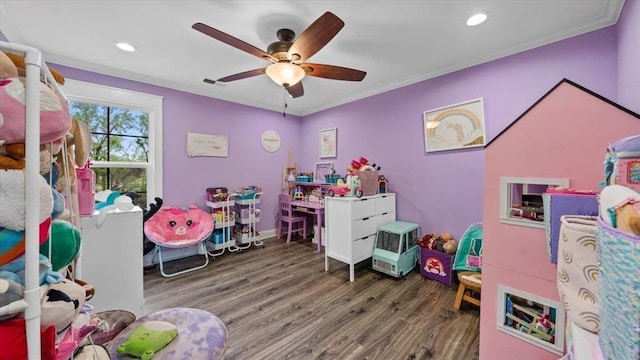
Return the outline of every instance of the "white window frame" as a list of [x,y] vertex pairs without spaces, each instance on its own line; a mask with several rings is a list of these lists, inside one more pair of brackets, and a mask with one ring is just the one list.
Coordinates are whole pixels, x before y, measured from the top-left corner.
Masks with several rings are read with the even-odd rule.
[[124,162],[92,161],[92,166],[98,168],[145,168],[147,176],[147,202],[152,202],[155,197],[163,198],[162,137],[163,111],[163,97],[112,87],[74,80],[66,79],[63,88],[64,93],[70,102],[81,102],[121,108],[145,111],[149,116],[149,129],[148,136],[149,146],[148,163],[140,162]]
[[[546,225],[541,221],[539,222],[530,220],[513,218],[509,216],[512,202],[512,185],[523,185],[523,193],[528,193],[528,185],[545,185],[548,187],[557,187],[559,186],[569,188],[569,178],[546,178],[524,177],[500,177],[500,222],[507,224],[530,227],[544,229]],[[545,220],[547,215],[545,214]]]

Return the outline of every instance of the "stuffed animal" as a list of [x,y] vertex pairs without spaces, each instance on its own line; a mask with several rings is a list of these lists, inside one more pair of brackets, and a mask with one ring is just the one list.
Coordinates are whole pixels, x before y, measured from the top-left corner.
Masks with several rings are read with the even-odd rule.
[[28,304],[23,299],[23,286],[14,281],[6,279],[0,279],[0,321],[10,319],[16,316],[25,309]]
[[126,341],[117,347],[118,354],[125,354],[134,356],[146,360],[152,359],[156,352],[162,349],[174,340],[178,334],[178,330],[175,325],[164,321],[147,321],[136,328],[129,336]]
[[[13,281],[21,285],[25,285],[25,259],[23,255],[3,265],[0,265],[0,278]],[[42,285],[58,283],[64,279],[64,276],[59,272],[51,270],[49,259],[43,255],[39,255],[39,284]]]
[[[25,82],[25,78],[12,78],[12,81],[0,87],[0,114],[3,119],[2,130],[0,133],[0,140],[7,144],[20,143],[24,143],[25,139],[25,122],[26,116],[25,95],[26,89]],[[41,97],[40,108],[40,144],[64,138],[71,126],[71,120],[67,103],[51,88],[46,84],[40,82],[40,93]]]
[[615,184],[606,186],[602,191],[599,199],[599,211],[604,222],[622,231],[640,235],[640,194],[632,189],[622,185]]
[[[0,227],[4,227],[12,230],[23,231],[25,226],[26,206],[24,194],[25,193],[24,172],[20,170],[2,170],[0,174]],[[41,222],[50,217],[53,209],[53,200],[50,188],[43,177],[39,177],[40,197],[39,222]]]
[[23,143],[14,143],[12,144],[0,145],[0,169],[11,170],[20,170],[24,169],[25,165],[25,147]]
[[85,289],[80,285],[68,279],[64,279],[60,282],[46,287],[41,287],[41,313],[40,320],[42,330],[50,326],[54,326],[58,335],[59,335],[69,328],[82,309],[86,296]]
[[458,245],[456,240],[452,239],[451,239],[444,244],[443,247],[444,252],[450,254],[455,254],[457,250]]
[[16,66],[7,54],[1,51],[0,52],[0,79],[7,79],[14,78],[18,77],[18,70]]
[[[51,235],[47,241],[40,246],[40,253],[50,258],[53,270],[59,271],[71,263],[76,257],[78,255],[81,241],[80,231],[68,221],[58,219],[52,220],[51,229]],[[50,243],[51,241],[51,254],[49,254]]]
[[[7,52],[5,56],[13,63],[16,68],[17,76],[26,76],[26,67],[25,60],[24,56],[16,54],[9,52]],[[65,79],[63,75],[51,67],[49,67],[49,72],[50,70],[52,76],[57,83],[61,85],[65,84]]]

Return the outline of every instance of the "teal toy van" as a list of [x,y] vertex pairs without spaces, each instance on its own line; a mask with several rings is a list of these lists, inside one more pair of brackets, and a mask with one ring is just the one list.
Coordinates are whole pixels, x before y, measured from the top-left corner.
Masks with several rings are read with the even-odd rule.
[[420,228],[417,224],[400,221],[397,221],[378,226],[376,238],[372,258],[372,265],[374,270],[399,278],[401,278],[414,269],[419,259],[419,248],[417,241],[420,237]]

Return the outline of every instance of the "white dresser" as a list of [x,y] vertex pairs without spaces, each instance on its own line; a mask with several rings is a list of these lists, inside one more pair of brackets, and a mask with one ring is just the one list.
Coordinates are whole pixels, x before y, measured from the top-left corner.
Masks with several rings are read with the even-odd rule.
[[94,286],[96,295],[88,302],[95,307],[96,312],[117,309],[123,309],[133,312],[137,317],[142,316],[144,303],[142,250],[143,244],[142,209],[136,206],[132,211],[108,213],[102,222],[97,212],[90,216],[81,217],[81,249],[78,267],[78,277]]
[[326,234],[325,245],[325,271],[329,270],[329,257],[350,265],[350,281],[354,282],[354,265],[371,257],[378,225],[396,221],[395,193],[384,193],[360,198],[350,197],[325,197],[325,230]]

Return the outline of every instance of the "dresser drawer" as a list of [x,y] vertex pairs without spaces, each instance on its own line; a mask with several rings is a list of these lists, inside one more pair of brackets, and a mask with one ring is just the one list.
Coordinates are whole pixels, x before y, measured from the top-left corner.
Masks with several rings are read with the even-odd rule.
[[384,213],[386,212],[395,211],[395,196],[390,194],[388,195],[384,195],[375,199],[375,212],[378,214]]
[[351,219],[358,219],[371,216],[376,213],[376,206],[375,199],[362,198],[353,201],[351,211]]
[[366,217],[361,219],[353,220],[352,225],[352,233],[351,239],[358,239],[366,236],[371,235],[376,233],[378,223],[377,220],[378,216],[372,216]]
[[362,238],[358,238],[353,241],[352,256],[354,263],[356,263],[369,258],[372,256],[374,243],[376,235],[375,234]]
[[376,224],[376,229],[377,231],[377,226],[385,224],[396,221],[395,211],[389,211],[391,212],[386,212],[382,214],[378,215],[375,216]]

